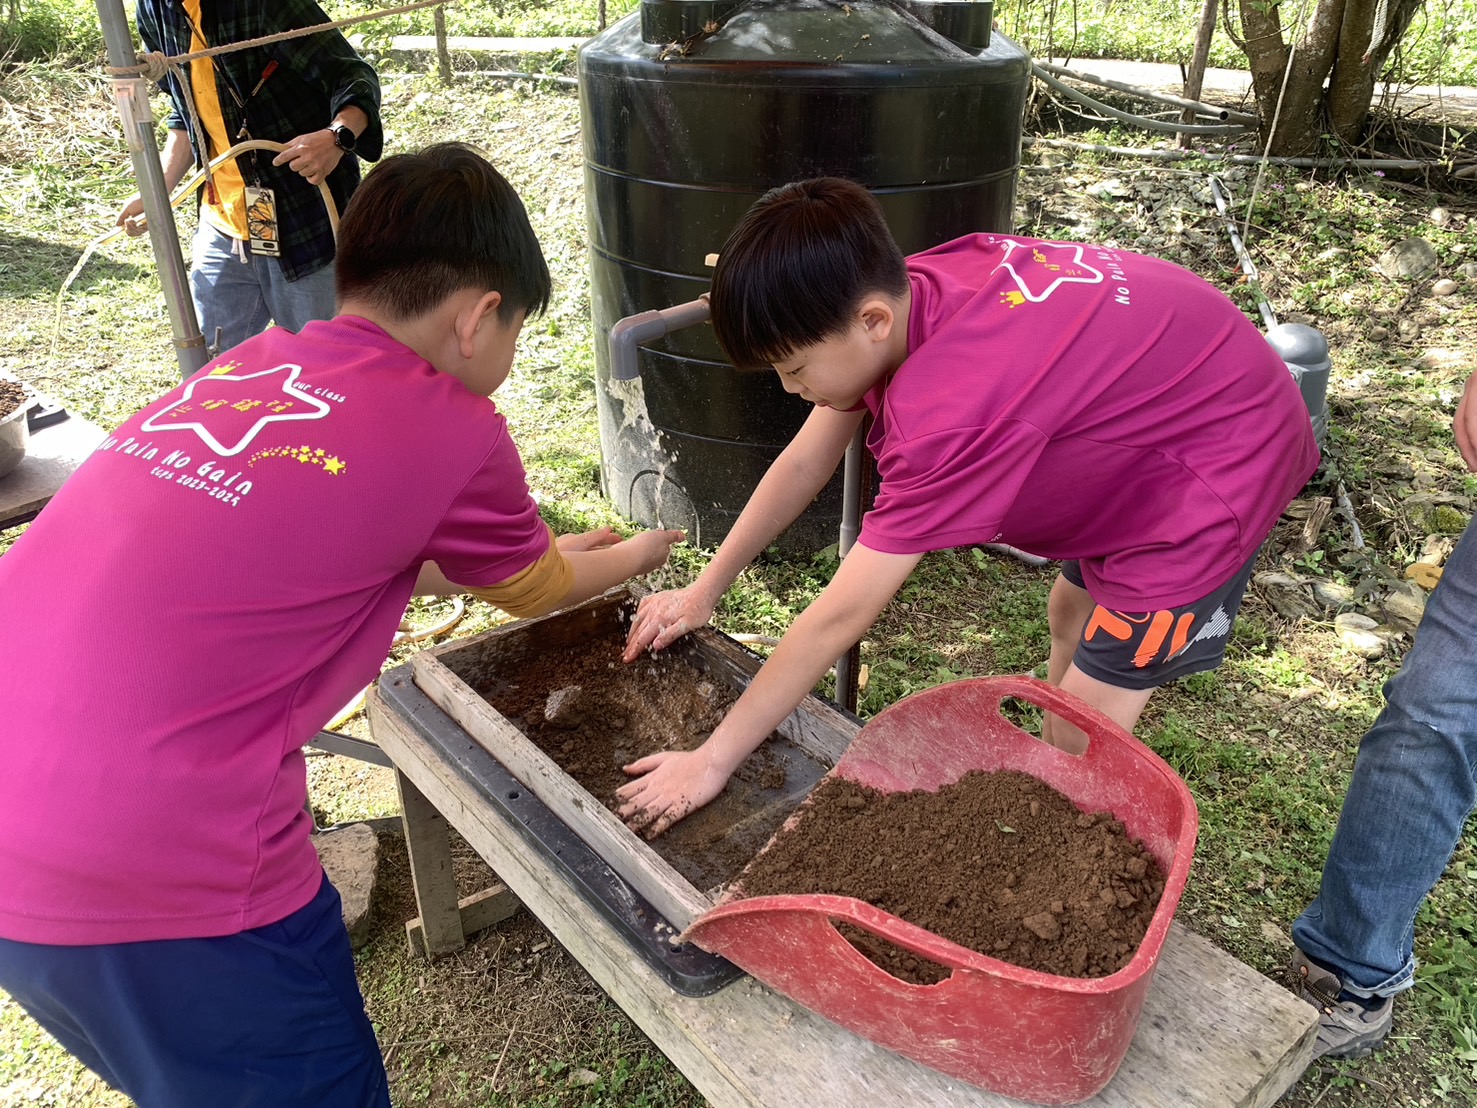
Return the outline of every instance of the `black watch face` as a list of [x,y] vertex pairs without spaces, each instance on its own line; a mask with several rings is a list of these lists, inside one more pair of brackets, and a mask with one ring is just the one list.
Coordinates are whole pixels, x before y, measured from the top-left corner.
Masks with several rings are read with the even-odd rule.
[[346,151],[354,151],[356,143],[356,137],[350,128],[342,125],[334,129],[335,139],[337,144]]

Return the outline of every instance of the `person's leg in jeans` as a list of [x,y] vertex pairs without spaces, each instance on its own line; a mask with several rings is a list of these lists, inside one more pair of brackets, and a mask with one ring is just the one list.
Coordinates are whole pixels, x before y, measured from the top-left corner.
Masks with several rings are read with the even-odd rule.
[[1445,868],[1477,799],[1477,539],[1475,523],[1460,540],[1429,603],[1403,668],[1385,687],[1386,706],[1363,740],[1324,870],[1319,896],[1295,922],[1291,933],[1298,949],[1316,964],[1336,974],[1345,998],[1387,998],[1411,985],[1414,972],[1413,938],[1416,913]]
[[71,947],[30,944],[0,939],[0,986],[73,1054],[107,1082],[148,1108],[191,1108],[228,1104],[241,1108],[389,1108],[388,1088],[380,1051],[359,990],[339,896],[325,876],[314,900],[282,921],[231,936]]
[[265,329],[271,316],[255,260],[246,247],[202,220],[193,239],[190,287],[202,333],[213,355],[229,349]]
[[278,261],[259,257],[253,263],[259,266],[264,297],[272,318],[277,325],[297,333],[310,321],[331,319],[335,313],[336,301],[334,282],[334,266],[332,262],[295,280],[287,279]]

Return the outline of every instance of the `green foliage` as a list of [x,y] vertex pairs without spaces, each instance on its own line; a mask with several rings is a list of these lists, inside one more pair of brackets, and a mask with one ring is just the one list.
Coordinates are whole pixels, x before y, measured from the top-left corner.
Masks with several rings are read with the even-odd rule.
[[6,0],[0,10],[5,14],[0,23],[0,59],[18,62],[46,59],[68,61],[92,61],[102,55],[103,41],[95,4],[88,0]]

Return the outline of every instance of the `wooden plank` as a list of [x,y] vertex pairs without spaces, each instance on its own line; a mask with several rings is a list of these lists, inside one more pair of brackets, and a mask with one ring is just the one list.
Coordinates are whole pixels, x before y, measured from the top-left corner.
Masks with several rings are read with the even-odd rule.
[[[465,937],[470,937],[516,914],[522,907],[521,902],[503,884],[497,884],[458,901],[461,934]],[[407,939],[412,953],[429,956],[426,947],[421,919],[417,917],[405,923]]]
[[[840,758],[857,730],[857,724],[838,708],[810,694],[776,729],[779,734],[791,741],[829,768]],[[696,668],[739,692],[746,688],[764,661],[709,625],[691,633],[669,648],[687,658]]]
[[[367,704],[373,736],[434,804],[452,815],[457,829],[550,931],[713,1104],[805,1108],[820,1104],[904,1104],[921,1108],[1010,1108],[1018,1102],[961,1083],[858,1038],[747,978],[704,999],[679,996],[626,947],[625,940],[563,882],[555,878],[516,832],[437,749],[371,691]],[[1178,925],[1172,927],[1131,1048],[1113,1083],[1086,1105],[1098,1108],[1195,1105],[1199,1108],[1261,1108],[1274,1102],[1308,1064],[1316,1031],[1316,1009]]]
[[423,795],[411,779],[397,769],[395,779],[401,806],[402,818],[424,949],[432,957],[460,949],[465,942],[458,902],[450,848],[448,824],[438,808]]
[[412,659],[416,685],[587,843],[678,930],[682,930],[712,905],[712,898],[697,890],[616,816],[585,791],[555,763],[431,653],[423,652]]

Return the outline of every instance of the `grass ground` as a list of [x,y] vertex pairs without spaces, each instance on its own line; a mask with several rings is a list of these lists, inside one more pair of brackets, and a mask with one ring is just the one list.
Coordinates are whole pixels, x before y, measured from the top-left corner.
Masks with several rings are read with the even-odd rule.
[[[1477,490],[1452,447],[1448,423],[1463,380],[1477,367],[1477,281],[1458,274],[1476,256],[1477,197],[1383,177],[1318,178],[1272,170],[1248,225],[1263,288],[1282,318],[1314,322],[1333,344],[1329,458],[1346,484],[1368,548],[1355,551],[1347,522],[1335,515],[1305,550],[1292,522],[1269,543],[1264,569],[1351,588],[1351,607],[1370,609],[1431,535],[1460,532]],[[1153,701],[1139,733],[1187,779],[1201,810],[1201,838],[1181,920],[1265,974],[1280,976],[1289,922],[1313,894],[1359,736],[1378,710],[1380,685],[1398,666],[1404,642],[1371,659],[1344,647],[1329,608],[1265,582],[1252,588],[1224,667],[1175,685]],[[402,843],[386,834],[374,934],[359,960],[361,982],[384,1047],[397,1103],[437,1105],[697,1105],[702,1099],[533,920],[515,919],[482,935],[462,953],[429,965],[406,954],[401,924],[413,913]],[[115,425],[178,379],[152,261],[142,243],[108,247],[86,267],[57,312],[56,292],[87,242],[107,227],[131,186],[114,112],[99,81],[76,70],[27,66],[0,75],[0,196],[0,292],[8,332],[0,367],[59,397],[76,413]],[[551,312],[526,330],[516,372],[498,398],[524,451],[532,484],[562,528],[625,525],[599,496],[577,100],[568,89],[464,79],[450,89],[382,62],[390,148],[456,137],[484,145],[526,198],[559,290]],[[1419,986],[1401,999],[1391,1045],[1365,1062],[1315,1067],[1289,1097],[1295,1106],[1469,1104],[1477,1094],[1477,840],[1469,832],[1418,922]],[[863,715],[915,689],[967,674],[1022,671],[1046,656],[1044,600],[1052,575],[973,549],[930,555],[862,645],[870,670]],[[1208,196],[1204,167],[1105,160],[1038,147],[1027,154],[1018,207],[1020,230],[1159,253],[1184,263],[1253,306]],[[127,1102],[97,1085],[9,1002],[0,997],[0,1103],[110,1108]],[[716,619],[727,632],[780,632],[827,580],[832,560],[764,557],[732,589]],[[388,773],[328,756],[310,760],[312,803],[323,825],[395,813]],[[1429,279],[1395,282],[1374,275],[1373,262],[1394,240],[1427,237],[1458,292],[1436,298]],[[684,550],[659,582],[686,580],[703,564],[704,552]],[[459,862],[464,895],[492,879],[465,849]],[[496,613],[474,602],[457,636],[488,625]],[[1254,170],[1224,174],[1243,212]],[[1332,496],[1337,487],[1325,471],[1305,495]]]

